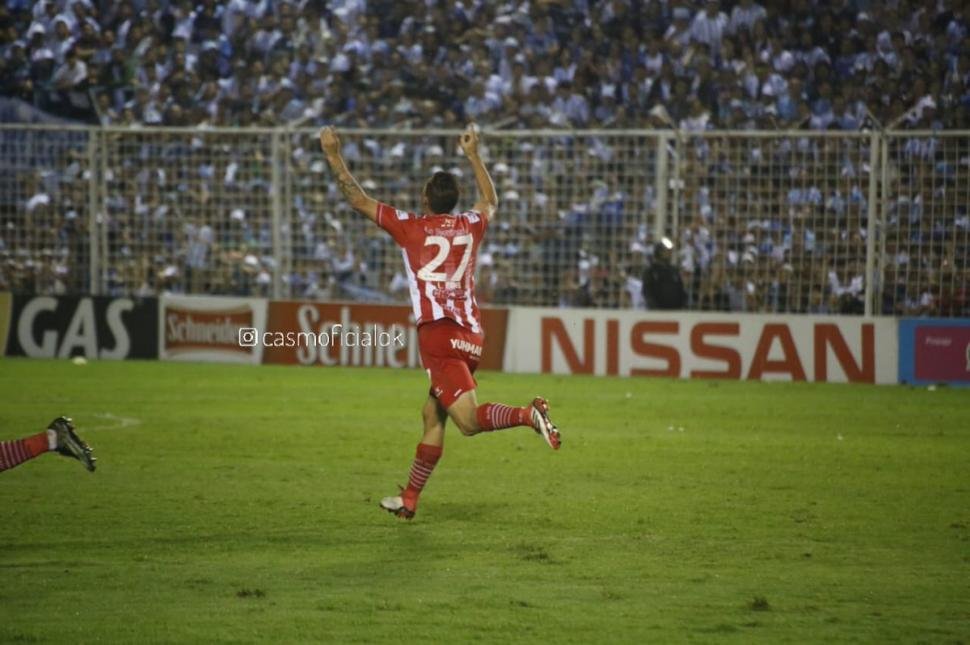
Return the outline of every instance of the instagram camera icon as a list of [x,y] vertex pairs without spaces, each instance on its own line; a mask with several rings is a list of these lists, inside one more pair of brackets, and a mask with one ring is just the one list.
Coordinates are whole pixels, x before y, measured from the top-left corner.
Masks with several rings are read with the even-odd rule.
[[242,347],[253,347],[257,345],[258,341],[258,331],[254,328],[239,328],[238,333],[238,344]]

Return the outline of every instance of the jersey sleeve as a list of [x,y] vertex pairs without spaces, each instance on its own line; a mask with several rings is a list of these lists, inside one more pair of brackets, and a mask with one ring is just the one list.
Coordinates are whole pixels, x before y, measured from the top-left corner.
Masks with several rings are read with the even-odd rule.
[[377,211],[377,224],[391,235],[395,242],[402,247],[406,245],[407,237],[407,224],[416,218],[412,213],[400,210],[383,203],[379,203]]
[[471,211],[477,214],[481,218],[482,222],[482,232],[484,233],[489,226],[492,220],[495,216],[495,212],[490,216],[480,212],[476,211]]
[[462,214],[468,221],[470,229],[477,239],[481,240],[484,236],[489,224],[489,218],[475,210],[470,210],[463,213]]

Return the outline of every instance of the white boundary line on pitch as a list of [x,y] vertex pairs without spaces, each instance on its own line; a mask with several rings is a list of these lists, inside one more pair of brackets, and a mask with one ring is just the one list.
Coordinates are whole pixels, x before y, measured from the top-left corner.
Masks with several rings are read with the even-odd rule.
[[92,415],[96,418],[114,423],[110,425],[85,425],[82,431],[93,430],[108,430],[129,428],[138,426],[142,424],[142,420],[134,417],[124,417],[115,415],[109,412],[105,412]]

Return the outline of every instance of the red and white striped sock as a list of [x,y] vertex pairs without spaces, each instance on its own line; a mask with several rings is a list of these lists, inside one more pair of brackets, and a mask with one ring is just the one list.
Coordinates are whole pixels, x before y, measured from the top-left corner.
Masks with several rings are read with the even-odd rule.
[[531,426],[531,407],[515,407],[497,403],[485,403],[478,407],[476,413],[479,426],[484,431],[490,431],[521,426]]
[[0,471],[10,469],[44,453],[51,449],[47,431],[18,440],[0,442]]
[[419,443],[416,450],[416,454],[410,470],[408,485],[402,495],[408,507],[413,510],[416,505],[418,497],[423,489],[441,456],[443,447],[423,443]]

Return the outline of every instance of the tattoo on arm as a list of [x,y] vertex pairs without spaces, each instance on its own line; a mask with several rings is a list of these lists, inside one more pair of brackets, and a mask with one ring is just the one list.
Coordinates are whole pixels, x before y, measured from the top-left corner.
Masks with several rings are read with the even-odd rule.
[[333,172],[333,180],[344,197],[352,208],[376,222],[377,218],[377,202],[369,197],[351,173],[343,159],[338,155],[328,155],[327,159]]
[[347,200],[352,203],[364,196],[363,191],[354,178],[348,172],[344,171],[338,174],[337,181],[337,186]]
[[334,166],[337,186],[346,199],[352,204],[356,203],[365,196],[364,192],[342,161],[338,164],[331,164]]

